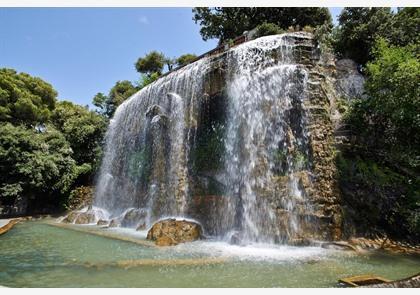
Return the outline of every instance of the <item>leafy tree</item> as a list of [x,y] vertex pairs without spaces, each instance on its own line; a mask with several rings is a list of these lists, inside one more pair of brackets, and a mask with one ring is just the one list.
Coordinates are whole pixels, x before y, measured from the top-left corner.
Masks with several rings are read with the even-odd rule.
[[420,62],[418,58],[418,45],[409,45],[405,47],[392,46],[383,39],[379,39],[372,51],[375,60],[367,64],[368,79],[364,85],[369,99],[357,101],[349,115],[349,121],[364,142],[368,146],[385,151],[389,157],[397,158],[400,164],[418,168],[420,164],[419,160],[418,149],[420,145],[420,88],[419,84],[420,78]]
[[337,53],[343,57],[350,58],[359,63],[364,64],[371,59],[371,49],[374,44],[376,38],[389,36],[390,30],[390,25],[392,21],[392,13],[389,7],[383,8],[375,7],[371,8],[363,7],[351,7],[349,8],[344,8],[339,17],[339,28],[337,31],[335,49]]
[[333,44],[338,55],[353,59],[358,63],[365,64],[373,58],[372,50],[376,39],[381,38],[385,39],[393,45],[404,46],[411,44],[418,44],[420,41],[419,28],[420,30],[420,8],[412,7],[400,8],[396,14],[392,13],[391,8],[372,8],[352,7],[343,9],[339,17],[339,26],[336,31]]
[[54,125],[64,136],[69,143],[73,153],[72,157],[78,165],[87,165],[91,168],[88,172],[93,173],[98,165],[100,160],[102,139],[106,130],[107,124],[105,118],[96,113],[85,108],[67,101],[62,101],[57,104],[51,118]]
[[156,72],[160,74],[162,73],[163,68],[165,64],[166,58],[163,54],[156,51],[151,51],[153,52],[148,53],[145,57],[139,58],[135,64],[135,67],[138,72],[141,73],[145,74],[149,76]]
[[78,167],[72,157],[72,150],[69,145],[64,136],[51,125],[47,125],[42,131],[38,131],[34,128],[27,128],[25,125],[15,126],[9,123],[0,123],[0,168],[2,172],[0,175],[0,197],[3,204],[11,201],[18,196],[23,196],[27,198],[31,204],[42,204],[47,207],[50,201],[57,205],[62,197],[66,195],[79,174],[83,172],[84,167]]
[[398,13],[394,15],[392,23],[387,30],[390,30],[389,37],[389,41],[394,45],[405,46],[409,44],[420,44],[420,7],[406,7],[398,10]]
[[218,38],[220,43],[241,35],[245,31],[251,30],[264,22],[274,24],[278,26],[282,29],[286,29],[291,26],[301,26],[299,27],[310,26],[315,27],[328,22],[332,28],[332,21],[331,16],[327,8],[309,7],[215,7],[211,8],[201,7],[197,7],[193,9],[194,16],[193,20],[201,26],[200,33],[203,39],[206,40],[213,38]]
[[176,59],[174,58],[165,57],[164,61],[167,66],[168,70],[168,71],[172,71],[172,70],[176,63]]
[[157,73],[153,73],[153,74],[149,76],[144,74],[141,77],[140,81],[138,83],[138,88],[139,90],[145,87],[158,79],[161,76]]
[[101,93],[97,93],[93,99],[93,104],[100,109],[100,113],[101,113],[108,118],[112,117],[117,107],[122,103],[128,98],[138,91],[138,90],[130,81],[124,80],[122,81],[118,81],[110,90],[108,95]]
[[18,73],[12,69],[1,68],[0,71],[0,121],[29,125],[35,125],[39,123],[43,123],[47,121],[55,105],[57,93],[50,84],[44,81],[39,78],[33,77],[25,73]]
[[196,60],[197,58],[198,57],[194,54],[186,54],[179,56],[176,60],[176,62],[178,66],[183,66],[188,64]]
[[283,31],[278,25],[271,23],[264,22],[256,27],[256,37],[268,36],[269,35],[274,35],[282,33]]

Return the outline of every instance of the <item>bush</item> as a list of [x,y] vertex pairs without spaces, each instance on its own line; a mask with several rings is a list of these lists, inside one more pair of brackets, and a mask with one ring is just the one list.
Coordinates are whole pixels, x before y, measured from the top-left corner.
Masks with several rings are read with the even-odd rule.
[[176,59],[176,62],[178,66],[183,66],[192,62],[196,60],[197,58],[198,57],[194,54],[185,54],[183,55],[182,55]]
[[153,73],[149,76],[144,74],[142,75],[140,81],[138,83],[138,89],[141,89],[152,83],[157,80],[160,76],[160,74],[156,72],[154,73]]
[[256,38],[264,36],[280,34],[284,32],[280,27],[275,24],[271,23],[268,23],[264,22],[256,27],[256,34],[255,36]]
[[381,150],[401,165],[416,169],[418,169],[420,162],[418,147],[420,146],[420,100],[419,96],[420,88],[418,81],[420,80],[420,62],[417,57],[417,46],[411,45],[404,47],[391,46],[383,39],[379,39],[373,51],[375,59],[367,65],[368,78],[365,84],[366,91],[368,98],[363,100],[355,100],[348,115],[347,120],[362,143],[373,149]]
[[359,153],[347,153],[343,154],[339,153],[336,159],[339,172],[339,182],[342,193],[343,203],[343,208],[346,215],[356,228],[358,234],[370,234],[376,232],[386,232],[392,237],[398,239],[405,239],[420,242],[420,180],[398,173],[393,169],[372,159],[367,158],[362,158]]
[[51,125],[46,125],[42,132],[36,130],[35,128],[29,129],[24,126],[14,126],[10,123],[0,124],[0,169],[2,172],[0,175],[0,193],[1,198],[14,198],[22,196],[29,200],[33,207],[38,207],[42,204],[50,206],[57,206],[61,202],[61,198],[65,198],[78,177],[83,172],[84,166],[78,167],[75,161],[72,157],[72,151],[64,136]]

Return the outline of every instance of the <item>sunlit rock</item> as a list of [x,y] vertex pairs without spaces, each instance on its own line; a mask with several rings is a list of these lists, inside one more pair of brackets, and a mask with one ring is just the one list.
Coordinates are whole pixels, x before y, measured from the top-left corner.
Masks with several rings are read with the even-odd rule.
[[179,243],[195,241],[202,237],[202,230],[201,226],[197,223],[192,221],[171,219],[167,219],[156,222],[148,232],[147,237],[148,241],[149,240],[155,241],[157,245],[174,245]]

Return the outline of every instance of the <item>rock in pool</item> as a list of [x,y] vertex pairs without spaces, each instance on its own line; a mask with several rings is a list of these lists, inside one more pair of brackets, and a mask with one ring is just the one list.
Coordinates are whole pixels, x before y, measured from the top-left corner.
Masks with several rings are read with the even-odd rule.
[[155,241],[156,245],[161,246],[170,246],[175,245],[179,243],[189,242],[197,240],[202,238],[202,230],[201,226],[197,223],[192,221],[171,219],[166,219],[156,222],[148,232],[147,237],[148,241],[149,240]]
[[106,220],[100,219],[99,221],[98,219],[97,225],[100,226],[104,226],[108,225],[108,221]]
[[96,216],[94,212],[88,211],[84,212],[76,211],[72,211],[61,221],[65,223],[86,224],[95,223],[96,219]]

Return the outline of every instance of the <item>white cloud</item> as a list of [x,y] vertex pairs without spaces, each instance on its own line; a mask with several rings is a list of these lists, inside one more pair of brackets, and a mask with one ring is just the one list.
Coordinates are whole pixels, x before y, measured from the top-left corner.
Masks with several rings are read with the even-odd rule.
[[147,24],[145,25],[149,24],[149,21],[147,17],[145,16],[141,16],[138,18],[138,22],[142,24]]

